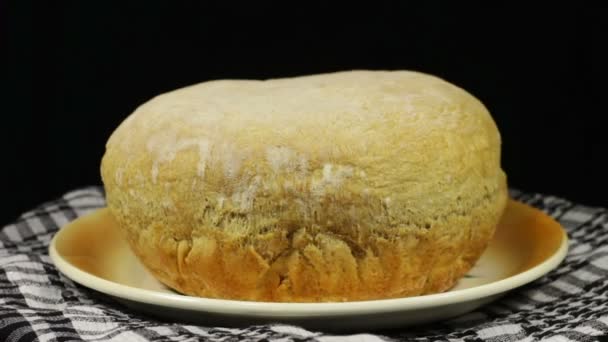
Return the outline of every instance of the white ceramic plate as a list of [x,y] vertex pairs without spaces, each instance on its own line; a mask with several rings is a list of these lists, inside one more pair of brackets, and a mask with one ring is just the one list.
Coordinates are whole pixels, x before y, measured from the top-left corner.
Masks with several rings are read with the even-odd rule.
[[540,211],[522,203],[511,201],[490,245],[474,268],[453,289],[444,293],[406,298],[338,303],[265,303],[201,298],[182,295],[167,288],[150,275],[130,250],[107,209],[101,209],[74,221],[62,228],[54,237],[49,248],[50,255],[57,268],[69,278],[85,286],[109,295],[129,308],[167,320],[201,324],[205,325],[240,326],[273,322],[296,324],[312,329],[339,331],[370,330],[400,327],[450,318],[473,310],[505,294],[510,290],[534,281],[559,265],[567,253],[567,235],[558,223]]

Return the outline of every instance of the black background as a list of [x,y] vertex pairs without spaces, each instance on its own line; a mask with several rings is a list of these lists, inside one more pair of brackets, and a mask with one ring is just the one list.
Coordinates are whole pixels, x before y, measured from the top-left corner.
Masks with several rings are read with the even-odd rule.
[[584,204],[608,206],[607,167],[602,164],[608,154],[606,121],[607,43],[607,13],[604,9],[568,6],[536,9],[524,6],[483,8],[436,2],[380,3],[334,8],[291,3],[218,5],[208,2],[117,2],[93,1],[55,2],[14,1],[1,3],[2,23],[2,138],[1,171],[3,205],[0,211],[0,224],[14,219],[19,213],[76,187],[100,183],[99,164],[106,140],[114,128],[139,104],[160,93],[194,83],[217,78],[270,78],[351,69],[411,69],[435,74],[468,90],[488,106],[503,136],[503,165],[512,187],[562,196]]

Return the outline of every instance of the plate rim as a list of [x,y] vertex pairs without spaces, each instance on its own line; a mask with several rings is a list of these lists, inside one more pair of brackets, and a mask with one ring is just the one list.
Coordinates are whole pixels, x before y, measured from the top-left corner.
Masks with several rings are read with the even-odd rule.
[[[343,302],[301,303],[269,302],[250,301],[208,298],[160,292],[152,290],[139,288],[110,281],[82,270],[62,257],[56,248],[57,241],[68,226],[72,225],[76,220],[70,222],[59,229],[54,235],[48,248],[49,255],[56,268],[69,279],[86,287],[116,298],[139,303],[186,310],[227,315],[261,317],[299,318],[326,316],[342,316],[389,313],[393,312],[426,309],[475,300],[479,300],[504,293],[537,280],[557,267],[567,256],[569,241],[566,231],[560,223],[541,211],[547,217],[557,224],[561,230],[561,244],[555,252],[536,266],[506,278],[490,283],[453,291],[412,297]],[[101,207],[77,219],[93,215],[106,207]],[[521,203],[531,208],[540,211],[526,204]]]

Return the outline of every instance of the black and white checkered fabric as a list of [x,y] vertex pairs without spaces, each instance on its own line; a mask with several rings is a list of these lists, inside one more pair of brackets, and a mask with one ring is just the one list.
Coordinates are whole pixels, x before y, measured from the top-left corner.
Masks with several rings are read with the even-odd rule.
[[331,335],[286,325],[253,326],[242,329],[184,325],[153,320],[128,310],[99,293],[76,284],[64,276],[53,266],[47,251],[50,240],[60,227],[78,217],[104,205],[103,191],[96,186],[71,192],[57,200],[41,205],[0,230],[0,341],[238,341],[242,340],[269,341],[385,341],[398,340],[431,341],[608,341],[608,210],[604,208],[593,208],[575,204],[560,198],[512,191],[512,196],[544,211],[558,220],[568,231],[571,243],[569,254],[560,267],[541,279],[518,290],[482,309],[443,323],[375,334]]

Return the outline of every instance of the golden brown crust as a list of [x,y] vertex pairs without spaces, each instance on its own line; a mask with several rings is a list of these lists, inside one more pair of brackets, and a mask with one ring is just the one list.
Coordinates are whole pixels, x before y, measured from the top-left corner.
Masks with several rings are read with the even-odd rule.
[[[143,105],[119,127],[109,141],[101,169],[110,209],[123,229],[133,250],[158,279],[182,293],[207,297],[267,301],[309,302],[358,300],[409,296],[446,291],[472,267],[489,242],[507,201],[506,178],[500,167],[500,136],[487,110],[469,94],[440,79],[418,73],[358,71],[262,82],[242,81],[209,82],[166,94]],[[282,100],[267,103],[268,95]]]

